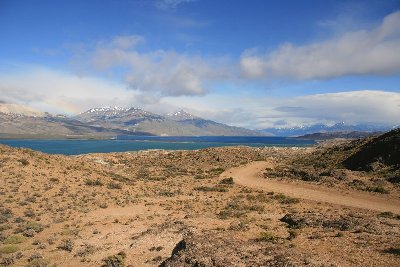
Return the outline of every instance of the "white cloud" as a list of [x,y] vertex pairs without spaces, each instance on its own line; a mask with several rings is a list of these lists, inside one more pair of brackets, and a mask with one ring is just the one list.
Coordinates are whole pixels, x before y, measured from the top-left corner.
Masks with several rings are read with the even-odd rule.
[[206,60],[198,56],[183,54],[179,54],[173,51],[158,50],[146,52],[141,52],[135,47],[137,40],[144,41],[144,39],[137,36],[133,38],[120,36],[107,43],[103,42],[99,43],[94,49],[87,51],[81,61],[85,62],[89,61],[94,68],[99,71],[105,71],[119,68],[124,80],[131,88],[157,97],[189,95],[202,95],[206,94],[208,90],[207,85],[210,81],[218,80],[230,75],[224,60],[219,58]]
[[364,123],[387,124],[392,125],[400,123],[400,93],[380,91],[364,90],[366,91],[356,91],[337,93],[320,94],[297,97],[283,102],[282,104],[274,109],[281,114],[282,118],[296,118],[306,120],[313,120],[317,122],[323,121],[340,122],[342,121],[350,124],[357,123]]
[[139,44],[144,43],[145,39],[141,36],[137,35],[126,35],[124,36],[118,36],[113,39],[111,43],[112,46],[118,48],[124,49],[128,49]]
[[166,10],[167,9],[174,9],[178,7],[180,5],[186,3],[194,2],[198,0],[156,0],[155,2],[155,6],[160,9]]
[[184,97],[176,99],[165,99],[163,101],[183,108],[201,116],[233,125],[245,127],[253,129],[259,129],[278,126],[281,127],[288,127],[320,123],[333,124],[339,122],[344,122],[349,124],[366,123],[389,125],[400,125],[400,93],[374,90],[365,90],[347,92],[307,95],[296,97],[274,98],[246,97],[239,95],[233,95],[227,96],[211,94],[206,96],[202,99]]
[[263,79],[278,78],[311,79],[326,79],[348,75],[362,75],[366,74],[379,75],[387,75],[400,72],[400,11],[398,11],[386,16],[379,27],[371,30],[363,30],[344,33],[338,37],[333,38],[325,41],[302,46],[298,46],[288,43],[283,45],[270,53],[263,55],[258,54],[253,51],[245,51],[241,57],[240,64],[243,74],[248,78],[259,78]]

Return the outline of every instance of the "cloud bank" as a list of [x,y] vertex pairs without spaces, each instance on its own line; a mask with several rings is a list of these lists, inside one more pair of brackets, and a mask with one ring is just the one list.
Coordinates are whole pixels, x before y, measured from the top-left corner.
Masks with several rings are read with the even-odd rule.
[[144,101],[142,92],[126,87],[123,83],[117,83],[95,77],[81,77],[68,73],[36,66],[27,68],[23,71],[14,73],[0,74],[0,101],[27,105],[43,111],[73,115],[94,107],[109,106],[122,106],[126,107],[137,106],[153,112],[164,113],[175,111],[182,108],[199,116],[234,125],[257,129],[272,127],[288,127],[318,123],[333,123],[343,121],[350,124],[359,123],[375,123],[391,125],[400,124],[400,93],[375,90],[352,91],[348,92],[304,95],[304,96],[278,98],[253,96],[244,96],[240,94],[221,94],[211,93],[202,97],[181,96],[177,97],[167,97],[154,101]]
[[387,75],[396,73],[400,73],[400,10],[385,17],[380,25],[374,29],[370,30],[363,30],[345,33],[337,37],[324,41],[301,46],[297,46],[289,43],[281,45],[278,49],[264,55],[258,54],[252,50],[248,50],[243,53],[240,60],[240,65],[243,75],[249,79],[257,79],[286,78],[303,80],[308,79],[327,79],[349,75]]
[[[387,92],[379,90],[364,90],[335,93],[315,94],[293,97],[269,98],[234,96],[217,96],[213,95],[204,97],[203,103],[194,99],[185,98],[178,100],[169,100],[173,103],[202,116],[219,121],[238,126],[254,129],[260,129],[272,127],[281,127],[285,128],[303,125],[311,125],[317,123],[333,124],[339,122],[344,122],[348,124],[356,124],[361,123],[387,125],[391,126],[400,124],[400,93],[394,92]],[[203,106],[206,101],[207,107]]]

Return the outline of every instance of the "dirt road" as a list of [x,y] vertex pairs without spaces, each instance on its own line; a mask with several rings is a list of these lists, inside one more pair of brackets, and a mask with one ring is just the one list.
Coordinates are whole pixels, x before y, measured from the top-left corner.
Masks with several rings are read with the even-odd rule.
[[267,191],[282,193],[289,196],[320,202],[325,202],[333,204],[351,207],[380,211],[388,211],[400,214],[400,200],[387,195],[378,196],[370,193],[355,191],[349,191],[343,192],[319,185],[309,184],[299,181],[294,182],[276,181],[268,179],[262,177],[262,172],[266,167],[271,167],[271,163],[263,161],[257,161],[244,166],[230,169],[221,174],[221,177],[233,177],[236,184],[250,187]]

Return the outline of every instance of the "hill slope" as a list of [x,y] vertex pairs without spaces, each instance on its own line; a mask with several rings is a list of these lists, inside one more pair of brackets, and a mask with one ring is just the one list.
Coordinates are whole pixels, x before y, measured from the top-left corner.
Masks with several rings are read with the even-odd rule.
[[373,192],[379,194],[390,194],[398,191],[398,186],[400,183],[400,129],[396,129],[382,135],[369,137],[350,141],[341,141],[333,140],[323,143],[319,146],[307,151],[302,151],[285,156],[277,162],[274,167],[266,170],[265,177],[275,179],[279,179],[300,180],[312,183],[320,184],[324,184],[330,187],[335,187],[341,190],[347,190],[351,188],[363,191]]
[[117,129],[111,129],[103,127],[88,125],[79,121],[63,117],[52,116],[36,117],[17,114],[10,114],[0,113],[0,137],[7,138],[110,138],[117,135],[132,134],[144,134],[149,135],[149,133],[133,133],[125,130]]

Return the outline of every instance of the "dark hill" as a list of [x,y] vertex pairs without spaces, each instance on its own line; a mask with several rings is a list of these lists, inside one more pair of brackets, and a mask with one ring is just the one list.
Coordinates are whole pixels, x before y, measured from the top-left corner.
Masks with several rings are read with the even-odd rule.
[[400,168],[400,128],[399,128],[374,138],[369,141],[365,143],[353,154],[345,160],[344,159],[343,164],[347,169],[354,170],[370,171],[382,167],[388,167],[398,169]]
[[270,173],[270,175],[285,177],[292,177],[298,179],[309,181],[319,181],[326,176],[335,176],[336,170],[345,169],[352,171],[363,171],[367,175],[373,178],[381,178],[392,183],[400,184],[400,129],[396,129],[381,135],[358,139],[345,142],[337,143],[337,141],[329,141],[320,145],[311,153],[297,155],[293,157],[289,157],[287,164],[289,168],[278,169]]

